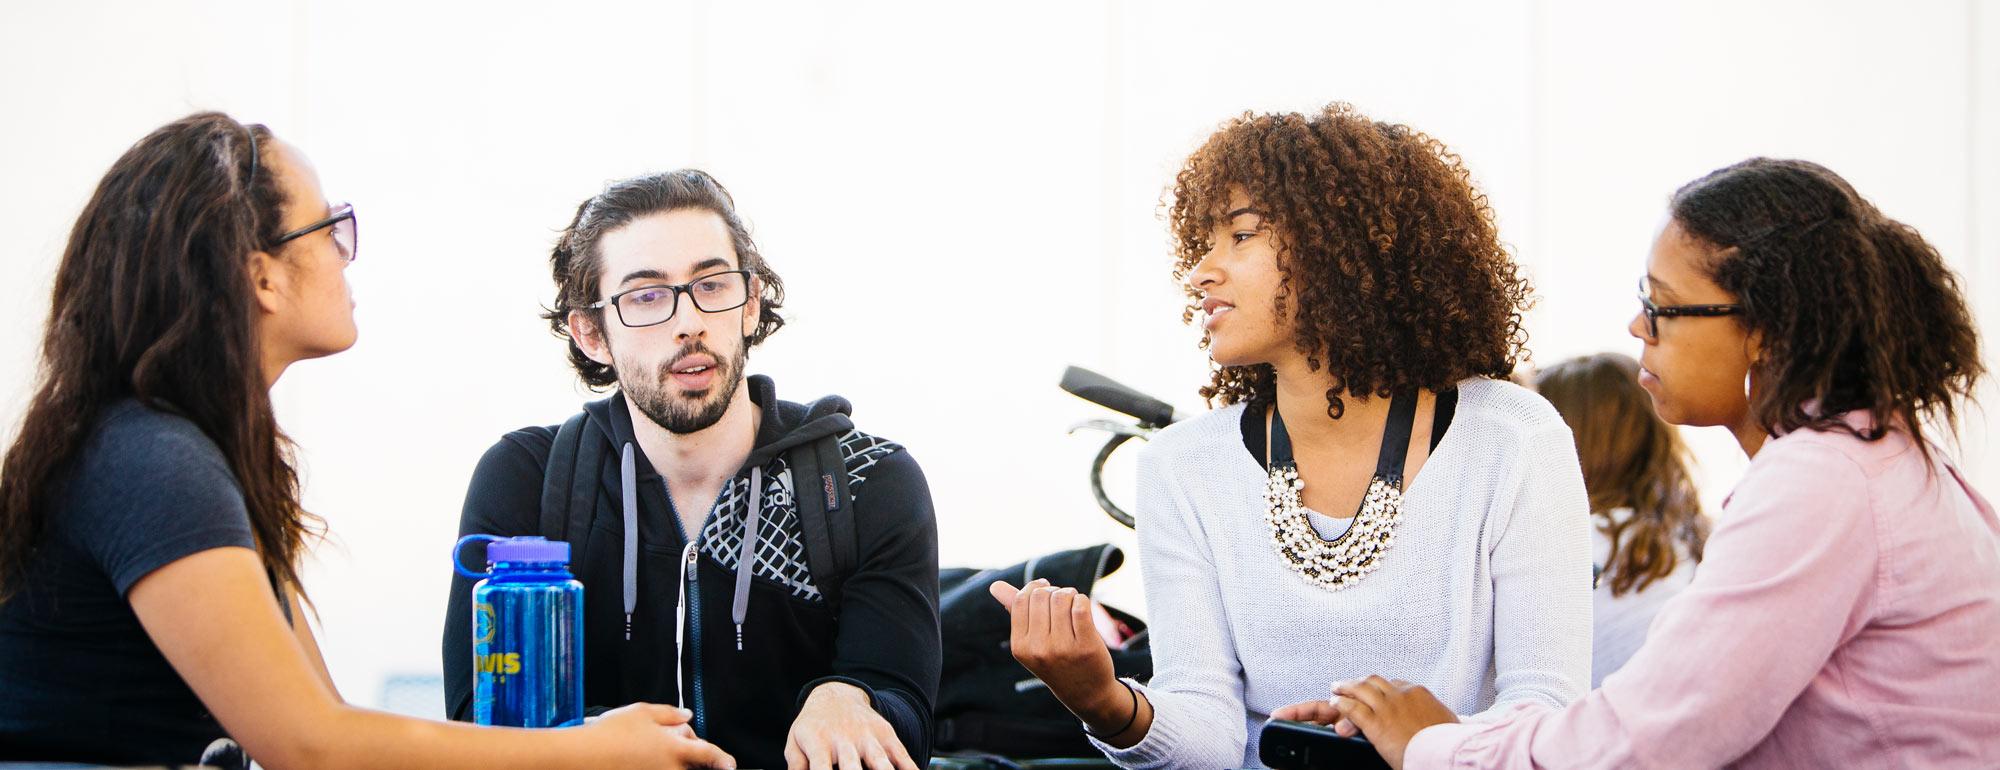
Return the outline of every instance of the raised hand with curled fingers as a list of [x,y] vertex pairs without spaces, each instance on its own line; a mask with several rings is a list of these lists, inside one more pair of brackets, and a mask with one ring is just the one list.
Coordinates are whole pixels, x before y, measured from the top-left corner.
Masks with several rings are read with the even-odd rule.
[[1009,644],[1013,657],[1051,689],[1052,693],[1087,725],[1091,735],[1115,746],[1126,747],[1138,742],[1149,731],[1152,715],[1151,704],[1134,689],[1117,679],[1110,651],[1097,627],[1094,601],[1072,588],[1051,586],[1047,580],[1038,579],[1018,588],[1004,581],[996,581],[988,587],[995,599],[1008,608],[1011,619]]

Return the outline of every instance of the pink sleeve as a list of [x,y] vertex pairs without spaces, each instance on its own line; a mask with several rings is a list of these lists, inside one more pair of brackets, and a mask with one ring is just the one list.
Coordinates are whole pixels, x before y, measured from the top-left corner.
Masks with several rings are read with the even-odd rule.
[[1409,743],[1405,770],[1428,768],[1713,767],[1730,763],[1758,744],[1839,647],[1861,627],[1876,584],[1877,540],[1869,492],[1862,469],[1836,449],[1809,440],[1768,443],[1726,505],[1692,583],[1662,609],[1640,651],[1596,690],[1567,708],[1523,707],[1485,725],[1440,725],[1421,732]]

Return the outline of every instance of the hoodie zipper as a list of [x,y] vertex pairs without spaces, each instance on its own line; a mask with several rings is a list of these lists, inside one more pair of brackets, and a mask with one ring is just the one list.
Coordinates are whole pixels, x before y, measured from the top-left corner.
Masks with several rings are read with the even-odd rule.
[[[706,738],[701,658],[700,596],[698,582],[699,549],[697,543],[691,541],[684,551],[683,577],[686,605],[682,619],[687,629],[686,651],[691,659],[692,695],[690,709],[693,713],[693,727],[698,737]],[[687,692],[682,692],[684,702],[688,701]]]

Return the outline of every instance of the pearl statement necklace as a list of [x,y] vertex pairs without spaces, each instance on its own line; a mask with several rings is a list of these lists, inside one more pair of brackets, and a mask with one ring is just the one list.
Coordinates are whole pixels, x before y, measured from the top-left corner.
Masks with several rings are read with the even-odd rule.
[[1303,486],[1282,417],[1273,409],[1269,431],[1268,481],[1265,488],[1266,522],[1271,529],[1274,548],[1291,570],[1328,591],[1338,591],[1351,586],[1378,568],[1384,555],[1394,545],[1396,529],[1401,520],[1403,497],[1402,471],[1416,406],[1413,392],[1395,396],[1385,428],[1378,464],[1359,509],[1346,532],[1331,540],[1323,539],[1312,525],[1311,514],[1301,501]]
[[1272,467],[1265,492],[1267,506],[1266,521],[1272,529],[1275,549],[1293,571],[1327,590],[1337,591],[1352,585],[1379,567],[1381,557],[1395,542],[1395,529],[1401,518],[1402,498],[1400,488],[1379,476],[1372,479],[1358,514],[1347,531],[1331,541],[1323,539],[1313,527],[1308,512],[1299,501],[1303,484],[1294,465]]

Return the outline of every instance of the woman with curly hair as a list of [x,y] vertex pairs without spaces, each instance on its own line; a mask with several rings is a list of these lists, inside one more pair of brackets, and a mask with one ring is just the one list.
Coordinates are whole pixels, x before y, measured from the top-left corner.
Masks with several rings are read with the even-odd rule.
[[1679,189],[1651,253],[1631,334],[1643,342],[1641,381],[1666,422],[1730,428],[1752,463],[1724,505],[1695,579],[1656,617],[1643,648],[1601,687],[1565,710],[1531,705],[1486,725],[1460,725],[1430,692],[1375,677],[1337,687],[1333,707],[1395,766],[1415,768],[1682,767],[2000,767],[2000,518],[1928,437],[1954,429],[1956,415],[1984,371],[1970,312],[1940,254],[1911,227],[1884,215],[1831,170],[1809,162],[1757,158],[1717,170]]
[[1603,353],[1567,360],[1538,372],[1533,387],[1560,412],[1574,435],[1595,523],[1593,552],[1598,572],[1594,601],[1593,688],[1625,663],[1644,641],[1652,619],[1693,577],[1709,528],[1686,464],[1686,451],[1674,428],[1659,418],[1639,380],[1639,362],[1623,354]]
[[1287,716],[1337,680],[1391,667],[1431,686],[1468,717],[1518,705],[1559,707],[1587,691],[1591,639],[1588,505],[1569,430],[1548,402],[1505,380],[1523,353],[1521,314],[1530,290],[1498,240],[1491,212],[1458,159],[1436,141],[1405,126],[1376,122],[1338,103],[1314,114],[1247,115],[1227,124],[1188,160],[1176,180],[1169,218],[1176,241],[1176,273],[1194,300],[1184,318],[1200,314],[1215,372],[1203,395],[1223,407],[1158,434],[1140,460],[1138,520],[1157,675],[1146,685],[1115,679],[1104,645],[1090,629],[1091,601],[1066,588],[993,586],[1014,615],[1012,650],[1082,721],[1108,757],[1124,767],[1230,767],[1259,764],[1257,729],[1268,715]]

